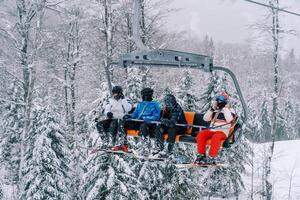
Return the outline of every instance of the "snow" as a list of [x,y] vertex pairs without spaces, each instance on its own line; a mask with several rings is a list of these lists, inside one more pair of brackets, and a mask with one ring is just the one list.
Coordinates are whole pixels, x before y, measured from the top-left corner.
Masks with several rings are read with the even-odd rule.
[[[276,142],[275,145],[274,154],[272,160],[272,170],[271,175],[273,187],[273,200],[282,200],[287,199],[291,200],[295,199],[296,200],[300,199],[300,140],[292,140],[290,141],[284,141]],[[268,148],[269,144],[265,143],[266,144],[254,144],[254,190],[257,194],[261,188],[262,181],[263,157],[264,151]],[[245,198],[250,199],[251,185],[251,168],[250,165],[247,169],[247,175],[244,177],[246,189],[245,193],[242,196]],[[260,199],[258,194],[254,195],[254,199]],[[290,189],[290,195],[288,194]]]
[[289,186],[289,182],[292,181],[291,188],[291,192],[290,199],[300,199],[300,147],[299,149],[300,143],[300,139],[295,141],[287,141],[277,142],[275,148],[275,157],[272,163],[272,167],[273,171],[272,174],[274,186],[274,196],[277,199],[287,199],[288,195]]

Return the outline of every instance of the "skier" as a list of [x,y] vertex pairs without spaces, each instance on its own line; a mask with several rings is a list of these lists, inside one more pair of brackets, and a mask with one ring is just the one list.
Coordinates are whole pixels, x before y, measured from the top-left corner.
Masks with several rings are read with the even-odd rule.
[[[196,159],[194,163],[201,164],[215,164],[222,141],[228,137],[229,131],[233,117],[229,107],[228,96],[224,91],[216,96],[216,102],[212,106],[205,114],[203,118],[205,122],[206,121],[210,122],[211,127],[217,126],[221,126],[219,128],[211,129],[206,129],[199,132],[196,138],[197,144],[197,149],[199,154]],[[211,139],[211,143],[209,152],[209,156],[206,156],[206,141]]]
[[[114,86],[112,90],[112,98],[109,99],[109,103],[105,106],[104,112],[107,118],[108,119],[106,119],[102,121],[98,121],[98,118],[95,119],[96,123],[96,126],[99,133],[102,137],[104,148],[108,148],[109,140],[109,131],[110,133],[112,142],[113,150],[121,150],[127,152],[128,152],[127,138],[127,134],[124,128],[124,123],[123,119],[124,115],[129,113],[128,112],[132,109],[132,106],[123,95],[123,90],[121,86]],[[120,144],[119,146],[113,146],[116,144],[116,139],[118,132],[122,135],[119,136],[121,137]]]
[[[176,102],[176,98],[173,95],[169,94],[164,97],[164,107],[161,120],[160,119],[161,124],[157,126],[156,130],[155,131],[155,135],[157,139],[157,150],[152,153],[155,154],[159,153],[160,158],[161,157],[167,157],[171,155],[174,147],[176,135],[184,133],[187,129],[187,127],[181,126],[176,126],[176,124],[187,124],[187,122],[183,111],[180,105]],[[164,131],[168,133],[168,140],[167,138],[168,145],[166,149],[164,149],[164,142],[163,135]]]
[[[150,88],[145,88],[141,90],[142,101],[138,103],[136,108],[133,113],[126,115],[125,115],[123,119],[128,120],[125,124],[125,128],[128,130],[139,130],[142,140],[141,138],[141,143],[142,147],[138,149],[140,154],[144,155],[148,155],[149,153],[149,138],[150,134],[154,132],[156,125],[157,124],[151,123],[149,122],[154,121],[158,121],[160,118],[160,113],[161,111],[159,102],[153,100],[153,90]],[[143,120],[143,122],[131,121],[127,119],[136,119]]]

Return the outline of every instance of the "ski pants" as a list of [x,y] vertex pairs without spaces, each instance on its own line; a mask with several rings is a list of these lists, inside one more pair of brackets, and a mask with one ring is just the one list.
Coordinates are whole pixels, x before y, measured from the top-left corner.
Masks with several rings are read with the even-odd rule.
[[127,144],[127,134],[124,127],[124,121],[120,119],[108,119],[101,121],[96,124],[97,129],[103,141],[108,143],[109,142],[109,138],[111,135],[112,142],[114,146],[116,144],[117,134],[119,133],[120,140],[120,144]]
[[157,145],[161,151],[164,149],[164,139],[163,135],[165,131],[166,132],[168,133],[168,140],[167,138],[168,146],[168,150],[170,153],[173,149],[176,137],[176,135],[184,133],[186,130],[186,128],[185,127],[181,127],[177,126],[171,128],[163,125],[158,125],[156,129],[155,130],[155,136],[157,140]]
[[209,152],[209,156],[213,157],[217,157],[219,152],[219,150],[222,144],[222,141],[226,139],[226,135],[224,132],[220,131],[212,131],[208,129],[204,130],[201,130],[203,131],[199,132],[196,138],[197,144],[197,149],[199,154],[205,155],[206,153],[206,144],[207,140],[211,139],[210,149]]
[[154,131],[156,127],[156,125],[154,124],[148,124],[143,122],[131,121],[126,121],[125,124],[125,129],[128,130],[138,130],[140,135],[141,136],[145,138],[146,137],[154,137]]

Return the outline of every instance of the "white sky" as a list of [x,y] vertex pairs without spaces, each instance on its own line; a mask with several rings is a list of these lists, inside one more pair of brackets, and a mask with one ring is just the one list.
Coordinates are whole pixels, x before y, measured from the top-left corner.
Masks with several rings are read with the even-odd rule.
[[[197,34],[201,38],[207,34],[217,41],[221,41],[234,43],[246,41],[252,33],[248,26],[263,19],[266,13],[268,13],[268,8],[267,8],[241,0],[172,0],[169,6],[173,8],[179,8],[179,11],[169,14],[166,25],[169,30],[176,31],[186,30]],[[300,55],[300,17],[292,15],[281,13],[279,21],[284,28],[296,30],[298,32],[298,36],[284,35],[281,43],[285,50],[292,48],[296,50],[297,54]],[[300,0],[281,0],[280,2],[283,7],[288,10],[300,13]],[[267,3],[267,0],[255,0],[263,3]]]

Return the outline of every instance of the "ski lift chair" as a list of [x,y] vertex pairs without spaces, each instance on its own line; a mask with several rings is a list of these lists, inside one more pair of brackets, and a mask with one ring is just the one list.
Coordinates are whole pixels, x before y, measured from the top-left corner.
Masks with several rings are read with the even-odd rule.
[[[117,65],[125,68],[129,66],[144,66],[166,68],[177,68],[182,69],[187,68],[198,69],[205,72],[211,72],[217,70],[226,72],[232,79],[234,84],[241,103],[243,110],[243,114],[239,117],[235,117],[235,121],[231,127],[229,136],[223,143],[223,147],[228,147],[240,138],[241,134],[236,134],[239,129],[245,122],[247,118],[247,108],[238,83],[236,78],[233,72],[225,67],[213,66],[212,58],[208,56],[201,55],[190,53],[164,49],[156,49],[152,50],[147,50],[137,51],[125,54],[121,56],[119,62],[115,62],[109,63],[106,69],[109,69],[109,67]],[[202,119],[204,114],[193,112],[185,112],[185,114],[188,124],[192,125],[201,126],[209,126],[209,124]],[[187,131],[183,134],[176,137],[176,142],[196,143],[195,136],[199,131],[199,128],[189,127]],[[137,137],[139,136],[138,130],[128,130],[127,135]],[[111,91],[112,86],[111,85],[110,78],[108,75],[109,90]],[[167,133],[164,138],[167,139]]]

